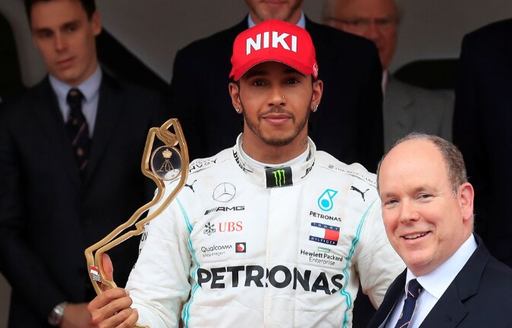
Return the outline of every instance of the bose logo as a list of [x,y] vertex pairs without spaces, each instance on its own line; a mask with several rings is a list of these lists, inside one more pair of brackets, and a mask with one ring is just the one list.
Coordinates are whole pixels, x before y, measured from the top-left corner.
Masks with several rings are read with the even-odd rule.
[[[267,48],[278,48],[279,46],[286,50],[297,52],[297,36],[286,33],[279,34],[279,32],[274,31],[268,32],[260,33],[256,35],[256,41],[252,38],[248,38],[246,41],[246,55],[250,55],[253,50],[256,51]],[[288,37],[288,41],[286,40]]]

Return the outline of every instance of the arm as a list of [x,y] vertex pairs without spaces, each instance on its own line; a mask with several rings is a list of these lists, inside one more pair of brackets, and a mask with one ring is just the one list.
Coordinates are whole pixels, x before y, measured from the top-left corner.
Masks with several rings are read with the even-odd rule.
[[171,205],[146,226],[145,237],[141,247],[139,258],[131,274],[126,288],[129,292],[134,302],[133,307],[137,309],[140,316],[139,323],[153,327],[178,327],[180,312],[184,303],[188,299],[190,291],[189,275],[191,264],[191,252],[193,252],[188,243],[191,226],[186,213],[178,199],[175,199]]
[[404,269],[405,265],[401,259],[391,246],[387,238],[381,215],[380,201],[376,200],[369,209],[365,220],[361,238],[360,252],[357,263],[357,269],[360,275],[360,281],[364,293],[368,295],[375,308],[379,307],[389,286],[394,280]]
[[49,314],[56,305],[67,300],[65,296],[46,268],[40,257],[33,251],[28,240],[30,225],[27,216],[27,201],[24,196],[24,181],[23,170],[25,166],[20,155],[20,151],[17,147],[18,143],[12,132],[16,128],[10,126],[11,120],[7,113],[8,108],[3,108],[0,117],[0,169],[2,173],[0,177],[0,235],[0,269],[20,298],[33,309],[34,313],[38,315],[41,322],[46,322]]

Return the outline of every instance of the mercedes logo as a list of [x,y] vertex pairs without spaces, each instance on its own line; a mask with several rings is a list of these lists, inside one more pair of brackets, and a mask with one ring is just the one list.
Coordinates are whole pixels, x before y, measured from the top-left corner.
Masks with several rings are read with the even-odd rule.
[[220,184],[214,189],[212,196],[214,200],[221,202],[228,202],[233,199],[236,193],[236,188],[233,184],[226,182],[224,182]]

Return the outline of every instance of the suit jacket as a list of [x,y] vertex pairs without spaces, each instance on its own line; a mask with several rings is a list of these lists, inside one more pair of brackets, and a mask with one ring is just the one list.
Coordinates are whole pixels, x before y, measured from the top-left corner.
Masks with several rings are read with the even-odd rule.
[[[95,295],[89,280],[83,250],[98,241],[124,221],[153,194],[151,184],[140,172],[140,163],[148,128],[161,123],[164,103],[156,94],[133,86],[124,85],[104,74],[100,89],[98,110],[89,160],[82,182],[58,105],[56,96],[47,78],[14,102],[5,107],[0,114],[0,205],[0,269],[12,286],[9,327],[45,327],[48,315],[54,306],[63,301],[76,303],[89,301]],[[122,246],[109,252],[115,263],[115,280],[123,286],[137,256],[138,240],[132,239]]]
[[512,33],[512,19],[491,24],[467,35],[463,39],[460,59],[459,78],[456,94],[453,131],[454,141],[464,155],[469,178],[475,188],[476,195],[475,208],[475,229],[480,234],[494,256],[512,267],[512,221],[510,213],[510,205],[512,178],[510,166],[512,159],[512,44],[510,37]]
[[402,82],[390,76],[388,81],[383,103],[384,119],[384,137],[385,149],[389,149],[396,140],[414,131],[437,135],[448,140],[452,140],[453,93],[446,91],[437,91],[421,88],[408,84]]
[[[374,171],[383,151],[381,76],[380,64],[375,46],[367,40],[311,21],[306,18],[306,28],[311,35],[316,49],[319,68],[319,78],[324,81],[324,94],[317,112],[310,115],[309,133],[320,150],[324,150],[341,160],[348,163],[356,161],[361,163],[370,170]],[[194,42],[178,52],[175,58],[173,74],[169,95],[171,107],[183,125],[192,158],[210,156],[225,148],[232,146],[243,127],[243,119],[233,108],[228,91],[228,80],[233,41],[238,34],[247,28],[247,20],[245,19],[239,24],[206,38]]]
[[[504,327],[512,327],[512,318],[510,314],[512,310],[512,270],[491,255],[480,238],[476,237],[478,244],[477,248],[445,292],[434,306],[420,326],[420,328],[446,328],[457,327],[461,328]],[[390,285],[381,305],[369,324],[368,328],[380,327],[404,292],[406,275],[406,270]]]

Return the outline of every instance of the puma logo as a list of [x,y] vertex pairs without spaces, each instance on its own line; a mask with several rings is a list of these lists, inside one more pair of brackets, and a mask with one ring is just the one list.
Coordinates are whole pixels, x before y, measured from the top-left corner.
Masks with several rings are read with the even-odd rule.
[[365,193],[370,190],[368,189],[367,189],[363,192],[356,187],[352,186],[351,186],[350,190],[355,191],[361,194],[361,196],[364,202],[365,200]]
[[196,193],[195,192],[193,185],[197,182],[197,179],[195,180],[190,184],[186,184],[183,186],[188,187],[192,190],[192,192]]

